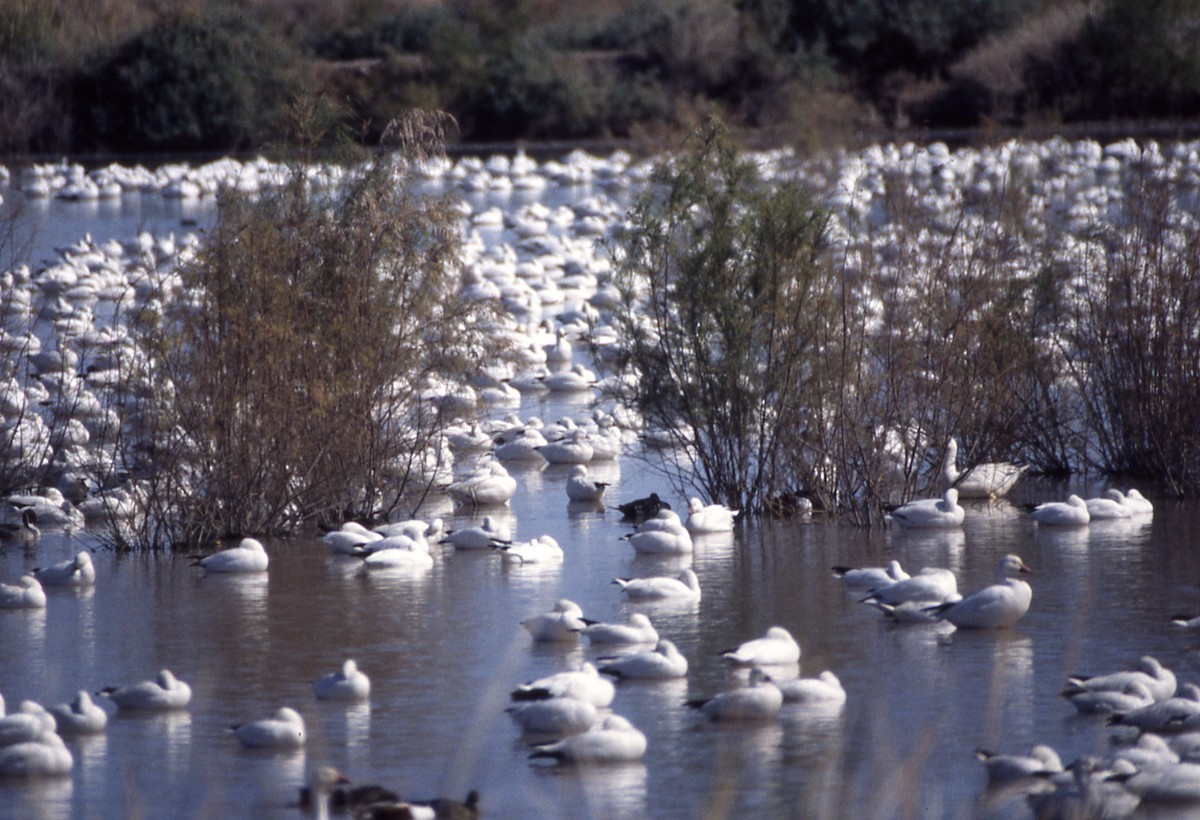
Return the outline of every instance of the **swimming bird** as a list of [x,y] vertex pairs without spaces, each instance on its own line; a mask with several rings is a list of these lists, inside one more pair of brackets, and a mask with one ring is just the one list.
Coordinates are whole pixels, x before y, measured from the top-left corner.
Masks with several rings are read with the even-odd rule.
[[516,480],[511,476],[500,461],[492,460],[466,478],[447,487],[447,492],[459,505],[476,506],[496,506],[507,504],[516,492],[517,486]]
[[16,546],[30,546],[37,543],[41,537],[41,530],[36,526],[37,520],[36,512],[31,508],[26,508],[21,511],[21,522],[14,524],[0,524],[0,542]]
[[1152,515],[1154,510],[1153,504],[1136,489],[1130,489],[1122,496],[1122,503],[1130,508],[1132,514],[1137,515]]
[[946,490],[941,499],[921,499],[909,502],[891,511],[890,517],[903,527],[924,529],[935,528],[955,528],[961,526],[965,517],[965,509],[958,504],[958,490],[952,487]]
[[1071,494],[1066,502],[1047,502],[1037,505],[1029,515],[1041,525],[1050,526],[1080,526],[1088,524],[1090,520],[1090,516],[1087,503],[1079,495]]
[[404,535],[395,535],[367,545],[361,555],[365,567],[370,570],[385,569],[404,569],[419,572],[427,571],[433,567],[434,561],[427,544],[422,541],[416,541]]
[[688,504],[688,516],[684,524],[687,530],[694,534],[731,532],[734,528],[734,521],[740,510],[733,510],[721,504],[713,504],[705,505],[699,498],[691,497]]
[[994,462],[977,464],[961,472],[957,469],[958,444],[952,437],[947,443],[945,459],[943,463],[942,475],[946,485],[957,489],[960,498],[966,499],[989,498],[1000,498],[1009,492],[1026,469],[1024,466],[1008,462]]
[[496,545],[497,550],[505,562],[525,564],[562,562],[564,558],[564,552],[556,540],[547,533],[537,538],[524,542]]
[[578,502],[601,502],[608,484],[604,482],[599,482],[589,479],[587,467],[583,464],[578,464],[573,467],[566,484],[566,491],[569,501]]
[[217,552],[211,555],[193,557],[193,565],[202,567],[209,573],[251,573],[264,572],[268,569],[269,558],[262,543],[253,538],[243,538],[235,547]]
[[624,519],[645,519],[653,516],[663,509],[672,509],[668,503],[660,499],[656,493],[651,493],[649,496],[633,500],[617,506]]
[[79,551],[74,558],[42,568],[35,568],[32,574],[44,586],[73,586],[80,587],[94,585],[96,574],[90,553],[86,551]]
[[582,633],[589,641],[591,645],[616,645],[655,644],[659,639],[658,633],[647,616],[639,611],[629,615],[626,623],[602,623],[583,619],[586,626]]
[[687,705],[701,710],[710,718],[716,721],[759,721],[771,719],[777,714],[783,703],[783,695],[780,689],[762,669],[755,667],[750,671],[749,685],[728,691],[706,700],[688,700]]
[[582,609],[575,603],[567,599],[559,599],[550,612],[525,619],[521,624],[529,631],[535,642],[559,642],[575,640],[585,627]]
[[1143,732],[1180,732],[1200,728],[1200,687],[1190,683],[1185,683],[1179,686],[1177,695],[1150,703],[1122,713],[1114,713],[1108,720],[1109,725],[1119,725],[1133,727]]
[[813,705],[818,704],[834,705],[844,703],[847,696],[839,678],[831,670],[826,670],[815,677],[794,678],[777,683],[782,693],[784,702]]
[[690,554],[693,549],[692,537],[680,520],[678,515],[672,511],[664,509],[644,521],[634,533],[622,536],[622,540],[627,540],[637,553],[644,554],[658,554],[677,555]]
[[504,543],[511,540],[511,535],[507,528],[499,525],[491,515],[485,515],[480,526],[446,531],[442,543],[450,543],[456,550],[478,550],[489,549],[495,546],[495,542]]
[[35,701],[25,700],[20,704],[17,711],[0,718],[0,747],[37,740],[44,732],[56,732],[57,726],[54,716]]
[[799,661],[801,654],[801,648],[787,629],[779,626],[770,627],[763,637],[744,642],[734,649],[722,653],[725,659],[737,665],[750,666],[791,664]]
[[575,735],[586,731],[594,725],[598,715],[596,707],[590,702],[569,697],[555,697],[547,699],[524,701],[509,707],[505,710],[522,728],[524,732],[530,734]]
[[1144,684],[1135,680],[1121,689],[1100,689],[1079,691],[1071,694],[1064,694],[1080,714],[1123,714],[1155,702],[1153,696]]
[[46,595],[39,581],[32,575],[25,574],[16,585],[0,584],[0,609],[31,609],[44,608],[46,604]]
[[1176,693],[1177,680],[1175,674],[1152,656],[1142,656],[1135,669],[1115,672],[1097,676],[1070,676],[1061,694],[1067,697],[1086,691],[1109,690],[1125,691],[1133,681],[1141,683],[1155,700],[1166,700]]
[[1028,755],[999,754],[981,749],[975,749],[975,756],[985,765],[989,784],[994,785],[1014,782],[1022,779],[1058,773],[1064,771],[1061,759],[1055,750],[1047,745],[1040,744],[1033,747]]
[[50,777],[68,775],[73,767],[74,758],[60,736],[53,731],[44,731],[33,739],[0,747],[0,777]]
[[1110,489],[1101,497],[1088,498],[1085,502],[1090,520],[1122,519],[1131,517],[1132,513],[1130,507],[1123,503],[1124,497],[1120,490]]
[[1010,577],[1011,573],[1030,573],[1028,566],[1016,554],[1008,554],[1002,558],[997,566],[995,583],[971,594],[957,602],[944,603],[932,610],[937,616],[961,628],[989,629],[1010,627],[1023,617],[1031,604],[1032,590],[1028,583],[1022,580]]
[[582,428],[575,428],[569,435],[560,440],[550,441],[537,449],[540,454],[549,464],[570,464],[581,465],[591,462],[594,454],[594,449],[587,431]]
[[360,700],[368,698],[370,693],[370,680],[358,667],[354,659],[347,659],[339,670],[327,674],[313,681],[312,686],[316,698],[324,700]]
[[583,733],[551,743],[536,746],[530,758],[550,758],[566,763],[612,763],[631,762],[641,759],[645,753],[647,745],[645,735],[634,727],[625,717],[611,713],[598,725]]
[[354,555],[365,545],[382,539],[384,537],[379,533],[373,532],[354,522],[346,522],[338,529],[327,532],[321,537],[322,541],[329,545],[332,554],[349,555]]
[[107,713],[93,702],[88,692],[80,690],[72,702],[55,705],[48,710],[54,716],[59,734],[92,734],[101,732],[105,729],[108,719]]
[[875,589],[861,601],[870,603],[875,602],[896,606],[909,602],[917,602],[942,603],[961,600],[957,587],[957,579],[951,570],[938,567],[925,567],[912,576]]
[[192,693],[189,685],[175,677],[168,669],[162,669],[154,680],[144,681],[117,688],[111,687],[104,689],[100,692],[122,710],[140,710],[155,711],[170,710],[186,708],[191,698]]
[[634,579],[615,578],[612,582],[618,585],[631,601],[671,600],[698,601],[701,595],[698,579],[694,571],[686,567],[676,578],[658,576],[654,577]]
[[303,717],[291,707],[281,707],[273,717],[231,727],[235,735],[245,748],[293,749],[305,744],[305,731]]
[[902,568],[899,561],[893,560],[885,567],[864,567],[860,568],[844,566],[836,566],[832,567],[833,572],[841,578],[847,587],[871,589],[879,588],[910,577]]
[[520,685],[510,694],[513,701],[545,700],[558,697],[564,697],[587,701],[599,709],[610,706],[615,694],[615,688],[610,680],[601,676],[595,666],[590,663],[584,663],[576,670],[560,672]]
[[653,649],[619,658],[600,658],[600,674],[611,675],[619,680],[664,680],[672,678],[681,678],[687,675],[688,665],[687,659],[671,641],[662,637]]

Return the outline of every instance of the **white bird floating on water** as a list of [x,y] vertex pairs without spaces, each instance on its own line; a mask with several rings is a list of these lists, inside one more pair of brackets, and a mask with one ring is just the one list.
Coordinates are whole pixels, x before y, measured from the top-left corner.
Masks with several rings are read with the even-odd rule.
[[16,585],[0,584],[0,609],[37,609],[46,607],[46,595],[39,581],[32,575],[23,575]]
[[365,547],[366,552],[360,553],[366,570],[401,569],[423,572],[430,570],[435,562],[429,551],[428,544],[403,535],[395,535],[373,542]]
[[1158,700],[1124,712],[1114,713],[1108,720],[1109,725],[1121,725],[1135,728],[1143,732],[1181,732],[1190,731],[1200,728],[1200,687],[1190,683],[1184,683],[1178,687],[1178,694],[1163,700]]
[[495,542],[503,543],[511,540],[511,534],[507,528],[499,525],[493,517],[485,514],[479,526],[447,531],[441,543],[450,543],[456,550],[482,550],[489,549],[495,546]]
[[1101,497],[1086,498],[1085,502],[1090,520],[1126,519],[1132,516],[1131,508],[1124,503],[1124,495],[1118,489],[1110,489]]
[[621,536],[622,540],[627,541],[634,551],[646,555],[686,555],[692,551],[692,537],[679,519],[679,514],[669,510],[660,510],[654,516],[643,521],[638,527],[636,532]]
[[566,491],[569,501],[576,502],[601,502],[608,484],[604,482],[599,482],[589,479],[587,467],[582,464],[578,464],[573,467],[566,484]]
[[720,504],[713,504],[705,505],[699,498],[691,497],[688,504],[688,516],[684,525],[689,532],[694,534],[709,533],[721,533],[733,531],[735,518],[739,514],[740,510],[733,510]]
[[965,517],[965,509],[958,504],[959,491],[953,487],[946,490],[941,499],[921,499],[912,501],[897,508],[890,513],[890,518],[906,528],[928,529],[947,528],[956,528],[961,526]]
[[610,680],[600,675],[596,667],[590,663],[584,663],[576,670],[556,673],[518,686],[511,694],[512,701],[522,701],[545,700],[552,698],[563,697],[586,701],[598,708],[604,708],[610,705],[615,695],[615,687]]
[[357,668],[356,662],[348,658],[339,670],[327,674],[313,681],[312,686],[316,698],[323,700],[360,700],[368,698],[370,693],[370,681],[367,675]]
[[1091,518],[1087,502],[1078,495],[1071,494],[1066,502],[1047,502],[1037,505],[1029,515],[1042,526],[1082,526],[1088,524]]
[[447,487],[447,492],[459,505],[474,506],[497,506],[507,504],[516,492],[517,482],[508,472],[500,461],[492,460],[466,478]]
[[779,711],[783,702],[783,693],[766,672],[755,666],[750,671],[749,685],[728,691],[706,700],[688,700],[687,705],[699,709],[712,719],[718,721],[760,721],[772,719]]
[[1089,691],[1112,690],[1125,691],[1133,681],[1141,683],[1156,701],[1166,700],[1176,694],[1177,680],[1175,674],[1152,656],[1144,656],[1138,660],[1137,669],[1120,671],[1097,676],[1070,676],[1062,692],[1063,696],[1069,697],[1076,694]]
[[780,665],[797,663],[801,655],[801,648],[787,629],[777,626],[767,629],[766,636],[744,642],[734,649],[722,653],[725,659],[735,664],[745,666]]
[[785,702],[807,705],[837,705],[846,702],[846,693],[838,677],[829,669],[814,677],[795,678],[777,683],[782,693]]
[[567,599],[559,599],[551,612],[526,618],[521,623],[530,633],[535,642],[559,642],[575,640],[586,626],[581,607]]
[[638,730],[624,717],[611,713],[598,725],[581,734],[548,744],[537,745],[530,758],[550,758],[566,763],[619,763],[640,760],[645,754],[647,742],[644,734]]
[[186,708],[191,698],[192,693],[189,685],[178,679],[168,669],[162,669],[154,680],[140,682],[117,688],[106,688],[100,692],[122,710],[162,711]]
[[522,731],[527,734],[565,736],[579,734],[586,731],[594,725],[598,716],[597,708],[590,702],[567,697],[556,697],[547,699],[520,702],[504,710],[522,727]]
[[73,756],[59,735],[52,730],[42,732],[35,738],[17,743],[0,747],[0,777],[55,777],[69,774],[74,764]]
[[996,570],[996,582],[967,596],[960,601],[942,604],[934,610],[936,616],[961,628],[989,629],[1010,627],[1023,617],[1031,604],[1032,590],[1027,582],[1010,576],[1011,573],[1030,573],[1028,566],[1016,554],[1008,554],[1001,559]]
[[293,749],[305,744],[305,730],[303,718],[298,712],[289,707],[281,707],[273,717],[231,727],[238,740],[247,748]]
[[989,784],[993,785],[1009,783],[1027,778],[1063,772],[1062,760],[1054,749],[1045,745],[1035,745],[1028,755],[999,754],[981,749],[975,749],[975,756],[985,765]]
[[1011,490],[1026,468],[1009,462],[994,462],[977,464],[961,472],[957,469],[958,444],[952,437],[947,443],[945,459],[943,465],[942,475],[946,484],[958,490],[959,497],[963,499],[983,499],[1003,497]]
[[591,645],[621,645],[654,644],[658,642],[660,636],[647,615],[638,611],[629,615],[626,623],[602,623],[583,619],[587,625],[582,634],[588,639]]
[[528,564],[541,563],[555,563],[564,561],[564,552],[556,540],[547,533],[531,541],[499,545],[494,545],[504,561],[510,563]]
[[59,704],[50,708],[49,712],[54,716],[59,734],[92,734],[101,732],[105,729],[108,719],[107,713],[93,702],[88,692],[80,690],[72,702]]
[[869,603],[882,603],[893,607],[908,603],[939,604],[961,600],[957,587],[957,579],[953,572],[947,569],[938,567],[925,567],[912,576],[872,590],[862,601]]
[[372,531],[355,522],[346,522],[338,529],[327,532],[321,537],[322,541],[329,545],[332,554],[349,555],[354,555],[365,545],[382,539],[383,535]]
[[253,573],[264,572],[268,569],[269,558],[262,543],[253,538],[243,538],[235,547],[217,552],[208,556],[193,558],[193,565],[197,565],[212,573]]
[[1078,691],[1071,694],[1063,693],[1080,714],[1119,714],[1128,712],[1154,702],[1154,697],[1142,682],[1133,681],[1122,689],[1102,689]]
[[1125,506],[1129,507],[1133,515],[1152,515],[1154,510],[1152,502],[1147,499],[1137,490],[1130,488],[1122,497],[1122,502]]
[[35,568],[32,574],[44,586],[69,586],[80,587],[94,585],[96,574],[90,553],[86,551],[79,551],[74,558],[42,568]]
[[669,639],[660,639],[654,650],[640,652],[620,658],[610,659],[601,659],[600,672],[621,679],[636,679],[659,680],[685,677],[688,669],[688,661]]
[[899,561],[893,560],[885,567],[864,567],[860,568],[844,566],[834,566],[831,570],[850,588],[876,589],[910,577],[902,568]]
[[35,741],[45,732],[55,732],[57,727],[55,718],[39,704],[33,701],[26,700],[21,703],[16,712],[0,718],[0,747],[24,742]]
[[618,585],[631,601],[652,601],[659,600],[698,601],[702,595],[696,574],[691,568],[684,568],[677,578],[658,576],[654,577],[633,579],[615,578],[612,582]]

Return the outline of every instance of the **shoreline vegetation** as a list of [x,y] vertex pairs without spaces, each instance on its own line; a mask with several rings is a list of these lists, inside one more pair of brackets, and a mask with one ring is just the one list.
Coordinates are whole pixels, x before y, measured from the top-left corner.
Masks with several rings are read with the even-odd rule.
[[1162,138],[1187,136],[1200,122],[1200,0],[982,0],[953,4],[908,0],[668,0],[605,0],[582,9],[542,0],[380,0],[376,2],[254,2],[105,0],[84,7],[67,0],[12,0],[0,9],[0,157],[271,153],[294,105],[329,104],[362,145],[378,145],[386,124],[412,109],[447,111],[459,126],[447,135],[449,150],[487,151],[502,145],[643,146],[648,154],[677,145],[709,116],[719,116],[747,147],[786,144],[805,149],[924,137],[950,141],[1016,133],[1029,138],[1081,128],[1094,137],[1115,126],[1114,138],[1153,129]]

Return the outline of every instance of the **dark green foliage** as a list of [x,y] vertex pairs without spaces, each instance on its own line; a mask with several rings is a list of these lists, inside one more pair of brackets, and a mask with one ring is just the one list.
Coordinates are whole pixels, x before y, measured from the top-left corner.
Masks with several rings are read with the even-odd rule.
[[259,143],[273,131],[287,105],[300,93],[291,55],[267,30],[239,16],[220,15],[195,18],[171,18],[133,37],[104,59],[95,71],[82,80],[76,98],[79,108],[76,147],[122,151],[207,151],[236,149]]

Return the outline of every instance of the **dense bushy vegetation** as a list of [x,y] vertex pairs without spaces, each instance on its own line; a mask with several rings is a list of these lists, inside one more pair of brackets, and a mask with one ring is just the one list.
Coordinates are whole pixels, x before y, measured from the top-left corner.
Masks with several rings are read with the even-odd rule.
[[122,0],[77,5],[66,0],[13,0],[0,8],[0,152],[215,151],[269,146],[276,140],[279,108],[295,99],[326,94],[349,106],[348,123],[367,141],[378,141],[384,124],[408,108],[439,108],[455,115],[465,141],[576,138],[654,138],[691,129],[709,112],[774,139],[811,140],[891,126],[1032,125],[1117,118],[1195,118],[1200,104],[1200,0],[974,0],[954,4],[930,0],[669,0],[612,0],[578,7],[541,0],[394,0],[345,4],[254,2],[233,7],[224,0],[182,0],[162,6]]

